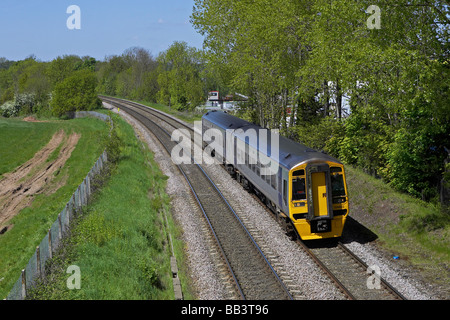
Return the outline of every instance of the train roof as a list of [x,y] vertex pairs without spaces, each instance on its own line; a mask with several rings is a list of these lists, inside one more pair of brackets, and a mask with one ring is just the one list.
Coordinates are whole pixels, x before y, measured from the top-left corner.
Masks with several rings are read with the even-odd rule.
[[[267,150],[259,150],[257,143],[252,139],[248,138],[247,130],[252,129],[256,132],[257,140],[259,142],[259,129],[264,129],[261,127],[221,111],[210,111],[202,117],[224,130],[233,130],[235,136],[244,141],[247,137],[247,142],[253,147],[266,155],[270,156],[272,135],[275,135],[279,137],[279,157],[278,162],[289,170],[301,163],[318,160],[319,161],[331,161],[340,163],[340,161],[328,155],[286,138],[271,131],[267,130],[268,133],[266,137],[268,148],[261,147]],[[237,129],[243,129],[237,131]]]

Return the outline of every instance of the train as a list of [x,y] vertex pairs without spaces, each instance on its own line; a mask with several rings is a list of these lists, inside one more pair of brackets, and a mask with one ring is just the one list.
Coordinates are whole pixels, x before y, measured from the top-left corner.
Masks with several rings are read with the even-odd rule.
[[292,239],[310,240],[341,237],[349,212],[348,195],[344,165],[338,160],[323,152],[317,151],[280,135],[276,132],[271,131],[219,110],[213,110],[204,114],[202,118],[202,134],[207,151],[222,163],[227,171],[247,190],[256,194],[259,198],[272,212],[277,220]]

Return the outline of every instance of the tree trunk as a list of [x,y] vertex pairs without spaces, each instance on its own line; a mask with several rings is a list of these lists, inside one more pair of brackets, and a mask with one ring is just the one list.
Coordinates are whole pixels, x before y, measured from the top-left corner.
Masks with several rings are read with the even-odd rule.
[[336,85],[336,115],[339,120],[341,120],[342,116],[342,95],[341,88],[339,82],[339,80],[337,80]]

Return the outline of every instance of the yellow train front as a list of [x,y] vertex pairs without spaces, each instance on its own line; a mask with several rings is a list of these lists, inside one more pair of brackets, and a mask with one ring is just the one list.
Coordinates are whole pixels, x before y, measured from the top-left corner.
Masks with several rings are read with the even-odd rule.
[[[307,147],[270,131],[220,111],[212,111],[205,114],[202,119],[202,133],[204,137],[211,138],[211,128],[220,135],[219,144],[215,146],[215,155],[221,159],[228,172],[234,177],[248,190],[255,193],[277,217],[277,219],[292,238],[299,236],[302,240],[306,240],[341,237],[346,219],[349,213],[348,198],[344,166],[335,158]],[[269,160],[272,168],[269,175],[264,169]],[[272,151],[272,144],[277,143],[277,152]],[[264,132],[268,133],[264,138],[265,144],[260,141]]]
[[343,165],[337,162],[315,160],[315,161],[300,164],[289,171],[290,190],[289,195],[289,218],[299,236],[304,240],[320,239],[327,238],[340,237],[342,233],[349,211],[345,173]]

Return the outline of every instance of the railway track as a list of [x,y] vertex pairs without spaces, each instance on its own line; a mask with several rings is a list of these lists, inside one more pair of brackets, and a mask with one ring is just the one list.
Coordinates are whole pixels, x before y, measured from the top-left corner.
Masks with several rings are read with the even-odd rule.
[[[242,299],[255,300],[289,300],[293,298],[247,229],[222,194],[199,164],[180,164],[178,168],[186,180],[206,220],[212,231],[236,285],[237,290]],[[181,124],[170,118],[150,109],[131,103],[111,98],[101,97],[105,101],[120,108],[139,121],[155,135],[170,155],[171,151],[175,144],[171,139],[171,132],[158,123],[158,119],[168,123],[175,128],[179,128]]]
[[372,269],[347,248],[344,244],[333,239],[329,240],[306,244],[302,241],[298,241],[303,248],[319,266],[326,273],[331,277],[333,281],[348,298],[352,300],[406,300],[406,298],[402,295],[379,275],[373,272],[374,268]]
[[[353,300],[405,300],[404,297],[381,277],[379,278],[380,288],[369,289],[368,284],[368,278],[376,276],[367,272],[369,267],[343,244],[336,241],[316,241],[314,245],[306,245],[303,241],[298,241],[299,245],[316,263],[327,275],[347,298]],[[125,108],[125,103],[145,114],[151,114],[154,118],[167,123],[174,128],[184,128],[193,132],[192,128],[173,118],[160,112],[133,102],[110,98],[100,97],[112,104],[121,104],[120,108]],[[213,201],[208,196],[215,192],[204,182],[193,182],[199,186],[202,191],[199,198],[197,200],[205,203],[212,202],[213,208],[217,208],[217,203],[226,202],[224,198],[217,202]],[[219,210],[232,210],[228,203],[227,203]],[[226,220],[218,220],[218,224],[225,225],[230,222]],[[193,165],[189,165],[185,168],[189,174],[192,169]],[[208,178],[210,185],[214,185],[209,176]],[[234,238],[231,242],[232,249],[234,246]],[[247,236],[252,236],[246,229]],[[264,206],[268,212],[272,213],[268,208]],[[239,220],[235,212],[232,213]],[[293,298],[289,294],[288,298]],[[214,186],[213,189],[219,190]],[[230,268],[233,268],[230,262]],[[270,268],[274,274],[273,268]],[[226,209],[226,205],[230,208]],[[206,212],[203,211],[206,217]],[[188,177],[185,178],[190,181]],[[222,217],[219,219],[226,219]]]

